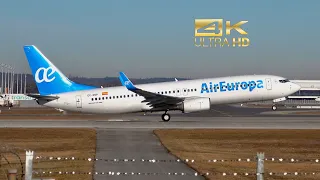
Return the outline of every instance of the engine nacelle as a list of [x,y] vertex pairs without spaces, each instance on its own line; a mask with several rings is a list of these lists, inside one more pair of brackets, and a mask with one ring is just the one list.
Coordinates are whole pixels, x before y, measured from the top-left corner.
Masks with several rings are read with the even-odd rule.
[[187,113],[199,111],[210,110],[211,105],[210,104],[210,99],[208,98],[195,98],[193,99],[187,99],[183,102],[182,107],[182,111],[185,113]]

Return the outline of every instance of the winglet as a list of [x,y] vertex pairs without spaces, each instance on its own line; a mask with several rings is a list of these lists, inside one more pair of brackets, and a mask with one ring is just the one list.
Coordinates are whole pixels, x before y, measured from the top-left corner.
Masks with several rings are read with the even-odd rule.
[[121,82],[122,85],[124,86],[129,90],[135,90],[137,89],[129,79],[123,72],[119,72],[120,76],[119,78]]

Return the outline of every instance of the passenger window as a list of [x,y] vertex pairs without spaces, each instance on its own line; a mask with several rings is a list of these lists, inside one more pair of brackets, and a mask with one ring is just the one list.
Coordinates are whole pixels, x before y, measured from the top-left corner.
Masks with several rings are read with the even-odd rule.
[[110,95],[109,99],[113,98],[111,97]]
[[100,96],[99,99],[100,100],[101,100]]
[[102,100],[104,100],[104,97],[102,97]]
[[175,91],[172,92],[175,93]]
[[171,94],[171,91],[169,91],[169,94]]

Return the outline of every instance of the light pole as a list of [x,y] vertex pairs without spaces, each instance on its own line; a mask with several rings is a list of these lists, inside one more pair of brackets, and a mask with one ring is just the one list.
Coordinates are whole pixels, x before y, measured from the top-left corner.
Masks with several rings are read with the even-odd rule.
[[26,90],[27,82],[27,74],[25,74],[25,83],[24,94],[26,94]]
[[[7,79],[6,81],[7,77],[6,73],[7,75],[6,70],[8,69],[4,69],[4,94],[6,94],[6,89],[7,83],[6,85]],[[7,66],[8,65],[3,66],[6,68]]]
[[3,94],[4,90],[3,92],[4,87],[3,84],[4,86],[3,79],[4,81],[3,72],[4,65],[2,62],[1,65],[1,94]]
[[11,94],[11,89],[12,75],[12,68],[13,67],[9,66],[10,72],[9,70],[8,79],[8,94]]
[[12,73],[11,86],[11,94],[15,93],[14,92],[14,76],[15,72],[14,74],[14,68],[12,68]]
[[22,81],[23,77],[23,74],[21,72],[21,77],[20,78],[21,82],[20,87],[20,93],[23,94],[23,89],[22,91],[23,83],[23,79]]
[[10,82],[9,84],[10,76],[9,77],[10,73],[10,67],[11,66],[7,65],[6,66],[7,70],[6,68],[7,71],[5,75],[5,84],[6,82],[5,87],[6,94],[9,93],[9,86]]
[[19,83],[18,79],[19,81],[19,74],[17,72],[16,77],[16,91],[18,95],[19,93],[18,89],[19,91],[18,83],[19,85]]
[[11,94],[11,90],[12,84],[11,85],[12,81],[12,69],[13,69],[9,64],[8,78],[8,94]]
[[8,94],[9,92],[9,86],[10,82],[9,84],[10,76],[10,67],[8,64],[7,68],[8,66],[7,73],[7,85],[6,89],[8,90],[6,90]]

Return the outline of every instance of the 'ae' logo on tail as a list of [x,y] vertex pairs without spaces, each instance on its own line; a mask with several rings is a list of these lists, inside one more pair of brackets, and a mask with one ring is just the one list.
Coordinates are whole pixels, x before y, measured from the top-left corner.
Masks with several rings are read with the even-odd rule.
[[123,84],[128,85],[130,84],[130,81],[124,81],[126,82]]
[[[44,81],[46,82],[50,82],[54,80],[55,78],[55,76],[54,76],[50,78],[50,76],[52,76],[56,71],[51,67],[46,68],[42,67],[41,67],[38,69],[37,70],[35,74],[35,81],[38,83],[42,83]],[[40,72],[42,72],[42,78],[38,75],[40,75]]]

